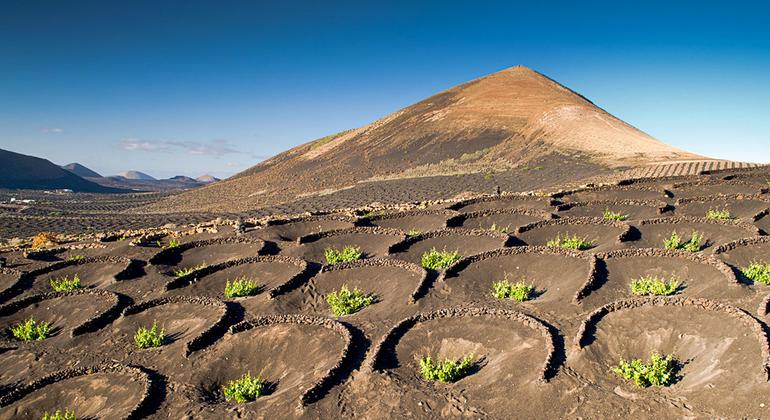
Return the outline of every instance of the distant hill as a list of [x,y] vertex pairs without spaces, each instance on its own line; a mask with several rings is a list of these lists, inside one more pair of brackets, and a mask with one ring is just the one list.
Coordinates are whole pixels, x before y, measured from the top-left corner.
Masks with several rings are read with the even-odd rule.
[[210,175],[206,174],[196,178],[197,181],[206,184],[220,181],[220,179]]
[[128,170],[117,175],[130,180],[156,180],[156,178],[144,173],[138,171]]
[[169,180],[180,182],[194,183],[198,183],[199,182],[195,179],[187,176],[180,175],[169,178]]
[[296,147],[264,161],[226,180],[183,194],[169,197],[149,207],[147,211],[245,210],[287,202],[304,195],[338,190],[369,180],[505,171],[526,166],[552,156],[561,156],[605,170],[630,167],[660,162],[700,160],[704,157],[672,147],[609,114],[582,96],[541,74],[523,66],[516,66],[454,87],[382,118],[368,125],[322,138]]
[[102,186],[81,177],[45,159],[21,154],[0,149],[0,188],[23,189],[69,189],[79,192],[124,192],[126,191]]
[[101,178],[102,176],[98,173],[78,163],[70,163],[62,166],[62,168],[71,172],[81,177],[86,178]]
[[[140,172],[134,171],[122,172],[135,178],[128,178],[122,175],[113,176],[98,178],[87,178],[90,180],[101,185],[108,187],[126,189],[136,191],[162,191],[181,190],[197,188],[206,184],[190,177],[180,175],[167,179],[156,179]],[[141,178],[146,175],[149,179]]]

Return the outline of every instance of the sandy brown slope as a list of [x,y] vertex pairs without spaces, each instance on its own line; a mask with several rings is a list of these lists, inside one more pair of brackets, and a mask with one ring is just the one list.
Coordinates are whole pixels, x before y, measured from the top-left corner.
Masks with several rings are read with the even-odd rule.
[[430,175],[508,169],[555,153],[576,156],[606,167],[629,166],[661,161],[698,159],[702,157],[669,146],[612,116],[581,96],[527,67],[517,66],[452,88],[360,128],[341,133],[299,146],[265,161],[221,183],[167,199],[150,209],[155,211],[180,210],[243,210],[282,202],[307,193],[337,189],[370,179]]

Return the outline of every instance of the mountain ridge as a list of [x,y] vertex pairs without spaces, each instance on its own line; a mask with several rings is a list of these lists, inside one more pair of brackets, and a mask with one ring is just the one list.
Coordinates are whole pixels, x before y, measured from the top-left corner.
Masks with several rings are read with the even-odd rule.
[[126,192],[123,190],[106,187],[97,184],[81,177],[45,159],[6,150],[0,149],[0,188],[19,189],[68,189],[79,192],[96,192],[107,193]]

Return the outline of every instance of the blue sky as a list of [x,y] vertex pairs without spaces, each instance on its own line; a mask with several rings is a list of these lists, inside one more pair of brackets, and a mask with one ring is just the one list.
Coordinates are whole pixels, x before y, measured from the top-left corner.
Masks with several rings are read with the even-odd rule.
[[770,163],[770,11],[762,3],[670,2],[642,2],[630,8],[619,2],[538,2],[436,1],[295,1],[291,2],[25,1],[0,0],[0,148],[44,157],[61,164],[78,161],[106,175],[133,168],[160,177],[203,174],[230,175],[295,145],[366,123],[456,84],[521,63],[535,69],[584,95],[613,114],[668,143],[709,156]]

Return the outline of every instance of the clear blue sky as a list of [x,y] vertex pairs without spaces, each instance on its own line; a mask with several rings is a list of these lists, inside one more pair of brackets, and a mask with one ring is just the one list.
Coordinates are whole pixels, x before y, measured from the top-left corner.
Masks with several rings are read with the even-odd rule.
[[586,2],[386,1],[125,1],[0,1],[0,148],[41,156],[61,164],[78,161],[106,175],[133,168],[157,176],[213,174],[227,176],[297,144],[366,123],[451,86],[517,64],[527,65],[579,92],[613,114],[664,141],[708,156],[770,163],[770,10],[759,2],[636,2],[632,8],[621,2],[591,3]]

